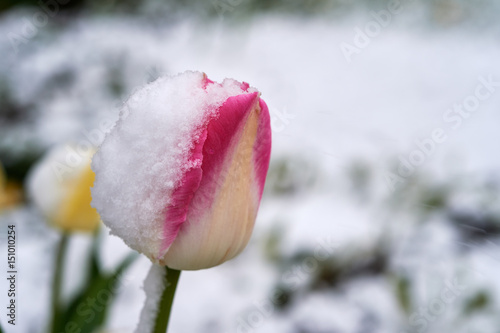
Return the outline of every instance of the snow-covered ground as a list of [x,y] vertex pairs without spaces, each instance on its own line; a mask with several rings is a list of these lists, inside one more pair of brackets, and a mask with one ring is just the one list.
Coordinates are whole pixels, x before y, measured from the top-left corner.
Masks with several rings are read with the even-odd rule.
[[[363,31],[373,17],[360,15],[342,21],[262,15],[240,25],[223,21],[202,22],[187,20],[173,24],[153,25],[136,18],[82,17],[58,33],[42,30],[14,53],[6,32],[21,31],[24,18],[33,14],[22,11],[5,15],[0,23],[2,60],[0,74],[9,81],[12,98],[20,105],[34,105],[35,115],[29,125],[2,127],[2,145],[45,147],[70,140],[80,145],[93,133],[100,138],[100,122],[115,119],[120,105],[134,89],[163,74],[171,74],[190,69],[204,71],[211,79],[219,81],[226,77],[247,81],[262,92],[262,97],[270,106],[273,119],[273,156],[269,178],[251,243],[239,258],[209,270],[182,273],[171,319],[171,332],[498,332],[500,258],[498,231],[500,220],[499,179],[500,155],[495,152],[500,138],[500,43],[493,27],[490,33],[458,27],[446,29],[414,27],[408,23],[409,13],[397,15],[362,47],[356,46],[357,27]],[[20,279],[19,326],[11,332],[41,332],[47,314],[52,248],[56,235],[42,227],[43,222],[31,206],[1,216],[2,224],[15,220],[19,227]],[[150,264],[142,257],[128,273],[108,322],[109,332],[132,332],[137,322],[144,297],[141,286]],[[130,250],[116,237],[104,238],[103,263],[110,268]],[[74,240],[68,289],[77,284],[79,274],[78,253],[88,243],[83,235]],[[287,306],[273,300],[275,293],[288,296]],[[357,52],[346,58],[345,44],[356,47]],[[484,306],[471,307],[484,294]]]

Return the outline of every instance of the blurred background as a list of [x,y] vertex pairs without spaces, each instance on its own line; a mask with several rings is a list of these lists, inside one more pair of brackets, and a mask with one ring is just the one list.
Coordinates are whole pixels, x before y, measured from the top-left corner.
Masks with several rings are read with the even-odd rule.
[[[437,332],[500,333],[500,155],[497,148],[500,141],[500,2],[493,0],[331,0],[283,1],[240,0],[186,1],[0,0],[0,161],[6,177],[0,183],[0,226],[1,252],[6,253],[7,225],[17,226],[18,282],[18,321],[15,327],[7,324],[8,318],[2,313],[0,322],[7,332],[45,332],[48,324],[54,259],[60,232],[50,226],[27,192],[27,176],[35,163],[54,147],[71,143],[76,146],[97,145],[109,128],[101,124],[116,121],[120,107],[136,89],[161,76],[189,70],[204,71],[214,82],[229,77],[257,86],[271,110],[274,152],[255,230],[248,248],[237,258],[211,270],[182,273],[171,319],[170,332],[281,332],[312,333]],[[124,271],[98,332],[133,332],[144,300],[142,283],[151,263],[142,255]],[[76,233],[70,238],[61,297],[68,303],[81,289],[90,267],[87,256],[94,243],[90,235]],[[132,251],[101,226],[97,259],[102,270],[111,274]],[[2,307],[7,304],[5,280],[1,286]],[[3,255],[0,265],[5,273],[7,262]],[[47,185],[38,191],[49,193],[54,190]]]

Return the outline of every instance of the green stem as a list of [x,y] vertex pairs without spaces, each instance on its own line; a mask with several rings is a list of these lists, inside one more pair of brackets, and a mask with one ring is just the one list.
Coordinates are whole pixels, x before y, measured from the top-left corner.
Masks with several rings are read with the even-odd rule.
[[164,278],[165,287],[164,291],[163,291],[158,310],[154,328],[152,333],[166,333],[168,325],[173,301],[178,281],[181,271],[165,267],[166,271],[165,280]]
[[61,286],[62,282],[63,262],[68,242],[68,235],[65,233],[63,233],[57,248],[55,266],[55,270],[53,278],[51,306],[52,314],[51,326],[50,327],[51,332],[58,332],[58,326],[60,325],[61,315],[60,302]]

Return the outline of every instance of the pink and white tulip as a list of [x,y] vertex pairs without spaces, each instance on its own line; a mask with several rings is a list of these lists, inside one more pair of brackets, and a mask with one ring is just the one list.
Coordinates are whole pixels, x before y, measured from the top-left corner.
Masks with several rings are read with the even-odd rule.
[[270,159],[271,143],[270,115],[267,107],[257,90],[247,84],[228,79],[219,84],[211,81],[202,72],[186,72],[176,76],[159,79],[134,94],[125,105],[117,124],[105,139],[92,163],[96,178],[92,192],[93,204],[112,233],[122,238],[129,246],[146,255],[155,263],[179,270],[196,270],[218,265],[234,257],[243,250],[250,238],[260,202]]

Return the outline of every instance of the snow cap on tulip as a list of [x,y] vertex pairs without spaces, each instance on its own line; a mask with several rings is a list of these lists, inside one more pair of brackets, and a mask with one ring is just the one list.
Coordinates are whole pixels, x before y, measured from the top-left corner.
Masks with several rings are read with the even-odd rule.
[[148,256],[152,261],[175,269],[192,270],[212,267],[232,258],[242,251],[250,237],[260,202],[269,163],[271,144],[271,135],[269,111],[256,89],[231,79],[225,79],[221,84],[213,82],[200,72],[186,72],[176,76],[160,78],[135,93],[127,102],[115,127],[106,137],[93,160],[92,167],[97,176],[92,190],[93,204],[112,233],[120,237],[132,248]]
[[42,212],[52,225],[66,232],[80,231],[85,232],[92,232],[99,226],[100,218],[96,210],[90,204],[92,199],[90,189],[96,176],[90,168],[91,158],[96,149],[88,149],[83,151],[72,145],[57,146],[47,153],[31,170],[27,182],[28,192],[35,205]]

